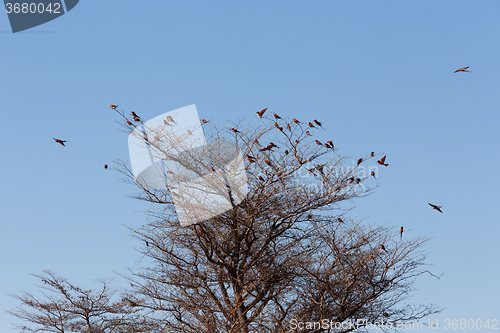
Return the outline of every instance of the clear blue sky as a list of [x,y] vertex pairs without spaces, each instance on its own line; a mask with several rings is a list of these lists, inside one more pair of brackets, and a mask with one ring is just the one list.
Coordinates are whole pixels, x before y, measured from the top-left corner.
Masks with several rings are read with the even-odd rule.
[[[500,319],[498,308],[499,285],[500,227],[498,220],[499,157],[500,27],[500,2],[494,1],[162,1],[81,1],[70,13],[26,32],[11,34],[7,14],[0,14],[0,109],[2,117],[1,143],[0,203],[0,302],[3,311],[18,304],[5,294],[22,290],[35,291],[36,279],[27,274],[50,269],[76,283],[90,286],[93,278],[113,277],[138,263],[140,256],[133,247],[143,246],[132,239],[123,224],[139,227],[147,218],[141,211],[150,205],[126,197],[136,189],[118,181],[118,174],[102,167],[116,158],[128,159],[127,136],[118,130],[116,113],[108,108],[111,103],[148,118],[195,103],[200,116],[222,122],[239,117],[254,119],[255,112],[266,107],[282,116],[319,119],[342,152],[355,158],[371,151],[386,153],[389,167],[379,171],[379,188],[370,196],[352,203],[357,205],[350,217],[366,218],[366,222],[406,227],[408,237],[420,235],[434,237],[427,246],[432,273],[446,272],[440,280],[425,275],[419,280],[413,301],[436,304],[446,309],[431,320],[460,319]],[[10,323],[18,319],[2,311],[0,315],[0,332],[11,332]],[[443,205],[443,215],[431,209],[427,202]],[[53,137],[69,140],[65,148],[53,142]],[[470,66],[471,73],[452,73],[462,66]]]

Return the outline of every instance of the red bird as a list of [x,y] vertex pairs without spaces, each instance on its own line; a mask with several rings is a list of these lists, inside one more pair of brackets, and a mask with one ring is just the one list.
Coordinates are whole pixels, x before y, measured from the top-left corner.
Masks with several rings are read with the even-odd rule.
[[313,124],[310,122],[309,121],[309,125],[308,123],[309,127],[315,128]]
[[468,67],[464,67],[459,69],[454,72],[454,73],[461,72],[471,72],[467,70],[470,66],[466,66]]
[[249,159],[254,159],[256,158],[252,156],[247,154],[246,157]]
[[312,169],[307,169],[308,173],[310,173],[314,175],[316,174],[314,172],[315,168],[310,168]]
[[287,150],[285,150],[285,155],[288,155],[289,153],[289,151]]
[[361,180],[360,178],[356,178],[355,180],[357,184],[359,184]]
[[434,209],[442,213],[443,213],[440,208],[441,208],[444,206],[440,206],[434,205],[430,203],[428,204]]
[[319,145],[323,145],[319,140],[315,140],[315,143]]
[[386,156],[383,157],[383,158],[376,162],[380,165],[383,165],[387,167],[388,165],[389,164],[385,164],[385,162]]
[[167,116],[167,121],[170,122],[174,122],[175,124],[175,122],[171,116]]
[[266,112],[267,108],[264,109],[258,112],[256,112],[259,117],[262,118],[263,114]]
[[359,160],[358,158],[357,165],[358,166],[362,163],[363,159],[361,157]]
[[165,125],[169,125],[167,120],[163,120],[163,122]]
[[115,109],[119,106],[117,105],[110,105],[110,107],[113,109]]
[[132,115],[134,117],[141,118],[133,111],[129,114]]
[[402,240],[403,230],[403,226],[401,226],[400,231],[400,236]]
[[330,145],[331,150],[332,149],[334,148],[334,145],[332,141],[330,140],[326,142]]
[[266,160],[265,163],[270,166],[272,166],[271,162],[268,160]]
[[280,177],[282,175],[282,171],[280,171],[277,173],[277,177]]
[[56,142],[62,145],[63,146],[65,146],[64,142],[68,142],[65,140],[64,140],[53,138],[55,141]]
[[277,127],[278,130],[282,132],[283,132],[283,127]]
[[322,164],[324,165],[320,165],[316,166],[316,168],[322,175],[323,173],[323,169],[326,164]]
[[259,142],[256,138],[254,141],[255,144],[259,145]]
[[263,177],[262,176],[258,176],[258,179],[262,182],[264,182],[265,181]]
[[274,125],[277,129],[279,126],[275,121]]
[[133,126],[134,126],[133,123],[128,120],[127,119],[127,124]]
[[387,253],[389,252],[386,250],[384,245],[382,244],[381,243],[380,248],[386,252]]
[[312,136],[309,131],[306,131],[306,135]]
[[254,159],[248,158],[247,159],[249,162],[249,164],[253,163],[256,161]]
[[134,117],[133,120],[137,122],[141,121],[140,120],[140,118],[136,117]]
[[298,144],[299,144],[300,141],[299,140],[295,140],[295,143]]
[[315,119],[314,122],[315,124],[321,127],[322,127],[322,123],[318,121]]
[[235,133],[240,133],[237,129],[233,128],[231,130]]
[[372,175],[376,180],[375,172],[376,171],[372,171],[371,173],[371,177]]
[[172,174],[174,173],[170,170],[167,170],[166,173],[168,174]]
[[104,168],[107,169],[108,167],[107,163],[106,165],[105,163]]
[[294,118],[293,121],[294,123],[298,124],[301,122],[299,121],[298,120]]
[[271,149],[275,147],[277,147],[272,141],[268,146],[259,150],[260,151],[266,151]]
[[279,115],[275,114],[274,113],[274,118],[278,119],[282,119],[281,118]]
[[287,124],[287,128],[290,132],[291,131],[291,127],[290,124]]
[[372,157],[374,157],[374,152],[371,152],[370,155]]
[[344,221],[339,217],[337,220],[338,222],[343,223]]
[[208,120],[204,119],[202,119],[202,123],[205,124],[209,122]]

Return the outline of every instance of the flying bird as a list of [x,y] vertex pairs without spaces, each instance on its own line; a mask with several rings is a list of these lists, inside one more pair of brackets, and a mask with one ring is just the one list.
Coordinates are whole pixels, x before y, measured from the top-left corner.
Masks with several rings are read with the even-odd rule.
[[404,231],[403,226],[401,226],[400,231],[400,236],[402,240],[403,231],[403,229]]
[[314,118],[314,123],[319,126],[323,128],[322,125],[322,123],[318,121],[315,119]]
[[470,66],[466,66],[468,67],[464,67],[459,69],[454,72],[454,73],[461,72],[471,72],[467,70]]
[[371,176],[373,176],[376,180],[375,171],[371,171]]
[[383,165],[387,167],[388,165],[389,164],[385,164],[386,156],[386,154],[383,158],[376,162],[380,165]]
[[65,146],[64,142],[68,142],[65,140],[64,140],[53,138],[55,141],[56,142],[62,145],[63,146]]
[[258,112],[256,112],[259,117],[262,118],[263,114],[266,112],[267,108],[264,109]]
[[388,252],[383,244],[382,245],[381,243],[380,248],[386,252],[387,254]]
[[430,203],[428,204],[434,209],[442,213],[443,213],[441,210],[441,208],[444,206],[440,206],[434,205]]

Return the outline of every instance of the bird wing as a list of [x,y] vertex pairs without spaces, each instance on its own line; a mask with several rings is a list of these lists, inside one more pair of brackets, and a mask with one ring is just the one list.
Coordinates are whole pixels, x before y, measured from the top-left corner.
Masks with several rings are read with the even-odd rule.
[[383,164],[385,163],[386,156],[385,156],[379,161]]
[[436,207],[436,211],[437,210],[442,213],[443,213],[440,208],[441,207]]
[[430,203],[429,204],[430,206],[436,209],[437,207],[437,206]]

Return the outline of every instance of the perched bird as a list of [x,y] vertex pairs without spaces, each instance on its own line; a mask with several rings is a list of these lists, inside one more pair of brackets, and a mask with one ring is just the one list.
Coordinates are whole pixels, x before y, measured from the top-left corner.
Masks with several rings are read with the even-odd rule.
[[337,220],[338,222],[343,223],[344,221],[339,217]]
[[400,236],[402,240],[403,230],[403,226],[401,226],[400,231]]
[[188,135],[192,135],[192,131],[191,130],[187,130]]
[[315,140],[315,143],[319,145],[323,145],[319,140]]
[[428,204],[434,209],[442,213],[443,213],[440,208],[441,208],[444,206],[440,206],[434,205],[430,203]]
[[376,180],[375,171],[371,171],[371,176],[373,176]]
[[277,127],[278,130],[282,132],[283,132],[283,127]]
[[272,166],[271,162],[268,160],[266,160],[265,163],[270,166]]
[[314,172],[315,168],[310,168],[312,169],[307,169],[308,173],[310,173],[314,175],[316,174]]
[[55,141],[56,142],[62,145],[63,146],[65,146],[64,142],[68,142],[65,140],[64,140],[53,138]]
[[169,125],[168,121],[167,120],[163,120],[163,122],[165,125]]
[[315,127],[310,121],[308,125],[309,125],[309,127],[315,128]]
[[108,167],[107,163],[106,165],[105,163],[104,168],[107,169]]
[[277,129],[279,126],[275,121],[274,125]]
[[330,145],[331,150],[332,149],[334,148],[334,145],[332,141],[330,140],[326,142]]
[[384,245],[382,244],[381,243],[380,248],[386,252],[387,253],[389,252],[386,250]]
[[324,165],[317,165],[316,168],[322,175],[323,173],[323,169],[326,164],[322,164]]
[[471,66],[466,66],[468,67],[464,67],[459,69],[454,72],[454,73],[461,72],[469,72],[467,69]]
[[119,106],[117,105],[112,105],[114,104],[110,105],[110,107],[113,109],[115,109]]
[[145,242],[145,243],[147,247],[149,247],[149,243],[146,239]]
[[374,157],[374,154],[376,153],[372,152],[370,154],[371,157]]
[[259,142],[256,138],[254,141],[255,144],[259,145]]
[[285,150],[285,155],[288,155],[289,153],[289,151],[287,150]]
[[312,136],[309,131],[306,131],[306,135],[311,136]]
[[140,118],[136,117],[134,117],[133,120],[137,122],[141,121],[140,120]]
[[264,182],[265,181],[263,177],[262,176],[258,176],[258,179],[262,182]]
[[277,174],[278,178],[279,177],[282,175],[282,171],[279,171]]
[[237,129],[233,128],[231,130],[235,133],[240,133]]
[[268,146],[259,150],[260,151],[266,151],[271,149],[275,147],[277,147],[272,141]]
[[353,183],[354,181],[354,177],[352,177],[348,179],[349,181],[349,183]]
[[281,118],[279,115],[275,114],[274,113],[274,118],[278,119],[282,119]]
[[363,159],[361,157],[359,160],[358,158],[357,165],[358,166],[362,163]]
[[291,127],[289,123],[287,124],[287,128],[290,132],[291,131]]
[[299,144],[300,141],[299,140],[295,140],[295,143],[298,144]]
[[327,148],[331,148],[329,144],[327,143],[326,143],[323,145]]
[[389,164],[385,164],[386,154],[383,158],[376,162],[380,165],[383,165],[387,167],[388,165]]
[[318,121],[315,119],[314,118],[314,123],[319,126],[322,127],[322,123]]
[[356,178],[355,180],[357,184],[359,184],[361,180],[360,178]]
[[174,173],[170,170],[167,170],[166,173],[168,174],[172,174]]
[[134,124],[128,120],[127,119],[127,124],[131,126],[135,126],[136,125],[132,125]]
[[202,123],[205,124],[209,122],[208,120],[204,119],[202,119]]
[[259,117],[262,118],[263,114],[266,112],[267,108],[264,109],[258,112],[256,112]]
[[171,116],[167,116],[167,120],[168,122],[172,122],[175,123],[175,122]]
[[132,115],[134,117],[141,118],[133,111],[129,114]]
[[298,124],[301,122],[299,121],[298,120],[294,118],[293,121],[294,123]]
[[254,159],[256,158],[252,156],[247,154],[246,157],[249,159]]
[[385,317],[390,317],[390,315],[389,314],[384,312],[383,315]]
[[127,303],[128,302],[130,306],[135,307],[139,305],[134,301],[127,299]]

